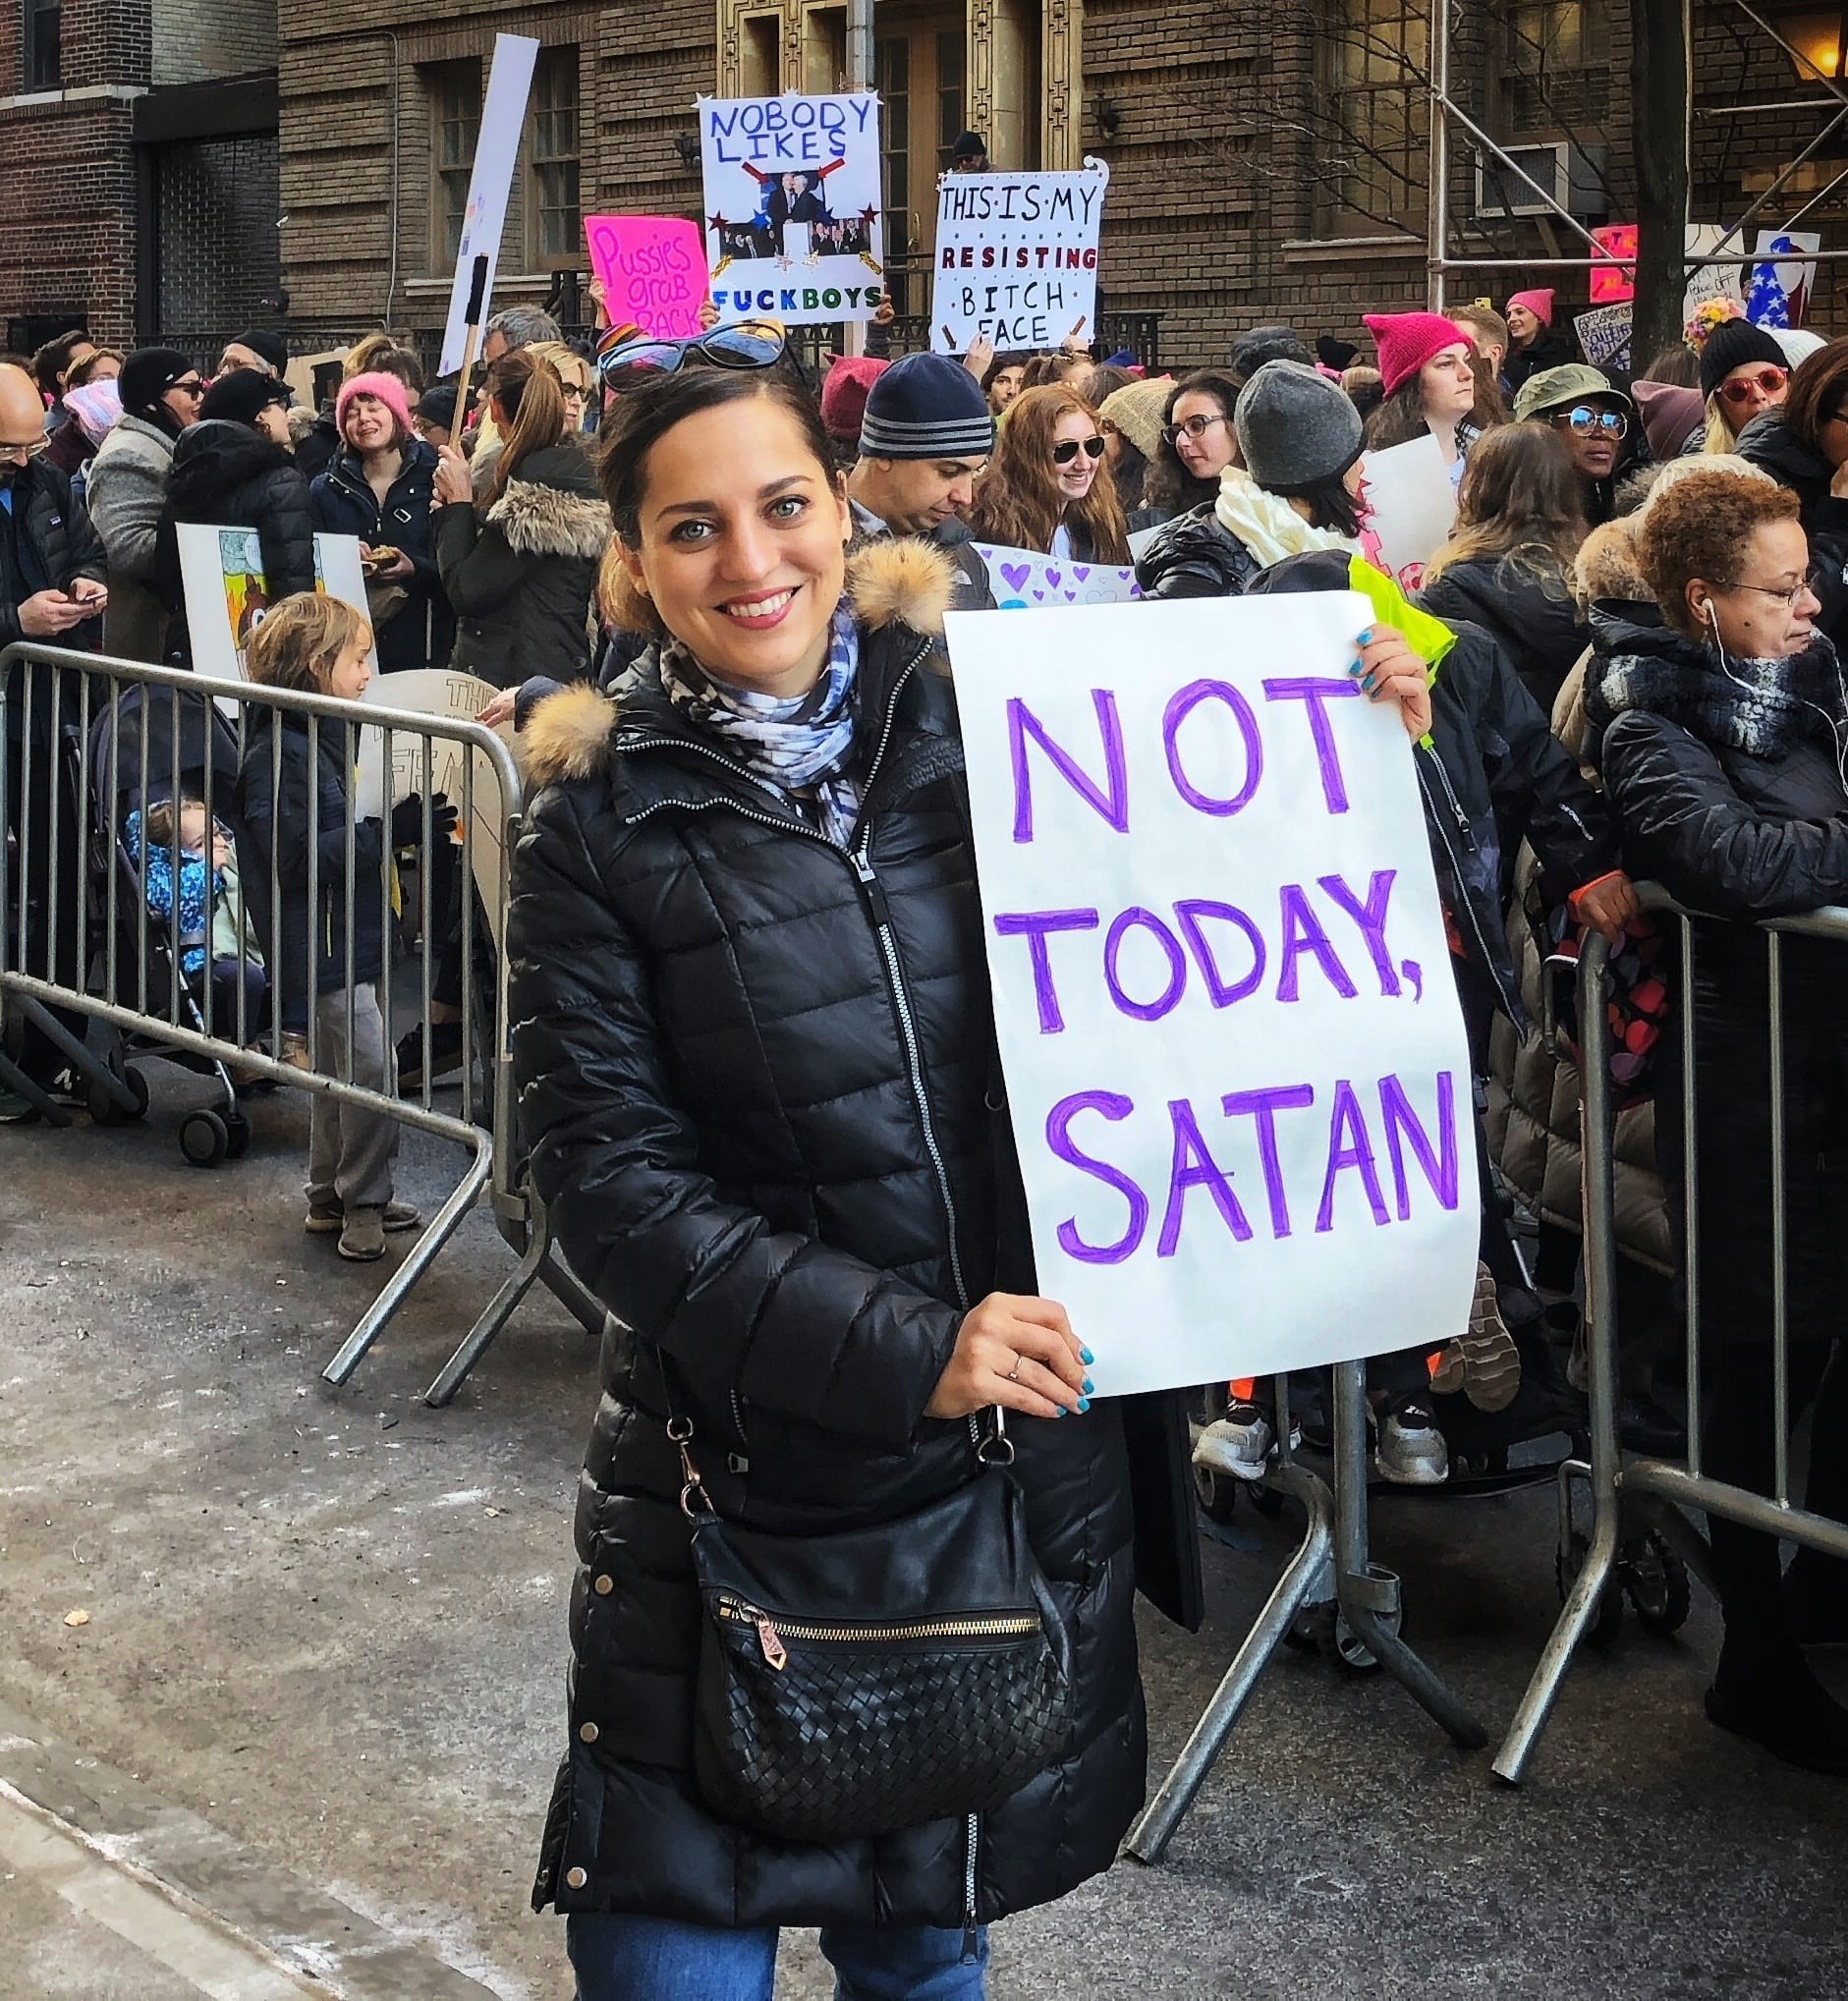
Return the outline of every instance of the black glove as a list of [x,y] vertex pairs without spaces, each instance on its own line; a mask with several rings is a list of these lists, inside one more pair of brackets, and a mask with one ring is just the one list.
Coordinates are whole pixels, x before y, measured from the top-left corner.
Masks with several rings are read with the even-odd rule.
[[[414,795],[399,802],[393,808],[391,818],[391,839],[394,847],[411,846],[421,838],[422,817],[421,795]],[[460,814],[444,793],[438,792],[430,798],[430,826],[432,842],[451,838],[459,823]]]

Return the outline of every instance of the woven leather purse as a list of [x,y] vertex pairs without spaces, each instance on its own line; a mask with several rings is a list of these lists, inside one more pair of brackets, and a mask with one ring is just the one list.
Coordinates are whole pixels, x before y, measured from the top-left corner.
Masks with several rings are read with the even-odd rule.
[[695,1769],[701,1793],[728,1820],[789,1839],[819,1843],[882,1834],[939,1818],[983,1814],[1056,1760],[1070,1733],[1070,1640],[1026,1537],[1023,1496],[1007,1468],[1013,1449],[1002,1433],[983,1443],[981,1472],[943,1499],[899,1520],[825,1535],[784,1536],[723,1521],[713,1512],[690,1454],[691,1422],[677,1417],[668,1425],[688,1476],[682,1504],[696,1524],[692,1555],[705,1612],[695,1709]]

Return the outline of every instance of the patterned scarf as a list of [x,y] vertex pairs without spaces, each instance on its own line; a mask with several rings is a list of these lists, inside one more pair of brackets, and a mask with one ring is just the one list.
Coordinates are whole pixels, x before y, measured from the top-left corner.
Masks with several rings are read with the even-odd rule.
[[812,806],[820,831],[839,846],[849,847],[859,818],[860,781],[845,770],[857,734],[852,702],[859,663],[859,634],[850,608],[844,603],[834,612],[827,659],[816,685],[801,696],[781,698],[725,684],[708,675],[678,639],[665,640],[658,655],[661,685],[672,705],[693,727],[712,736],[741,766]]
[[1772,659],[1720,655],[1706,642],[1675,639],[1663,650],[1613,651],[1607,658],[1595,657],[1585,691],[1585,716],[1600,732],[1617,715],[1634,709],[1655,713],[1681,725],[1704,741],[1764,757],[1786,756],[1799,741],[1809,737],[1831,748],[1839,758],[1848,731],[1848,695],[1834,649],[1820,634],[1801,655]]

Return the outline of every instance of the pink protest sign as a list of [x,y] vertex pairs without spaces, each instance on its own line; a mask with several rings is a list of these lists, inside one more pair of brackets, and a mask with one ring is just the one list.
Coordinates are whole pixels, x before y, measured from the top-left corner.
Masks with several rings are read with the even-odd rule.
[[604,286],[607,313],[613,326],[633,322],[644,333],[663,339],[691,338],[700,332],[699,312],[707,291],[707,264],[699,225],[680,218],[620,215],[584,218],[593,274]]
[[[1629,260],[1627,267],[1615,268],[1595,264],[1591,273],[1590,296],[1593,306],[1609,306],[1633,301],[1635,294],[1635,263]],[[1638,251],[1638,225],[1615,224],[1593,229],[1590,233],[1600,254],[1615,259],[1634,260]]]

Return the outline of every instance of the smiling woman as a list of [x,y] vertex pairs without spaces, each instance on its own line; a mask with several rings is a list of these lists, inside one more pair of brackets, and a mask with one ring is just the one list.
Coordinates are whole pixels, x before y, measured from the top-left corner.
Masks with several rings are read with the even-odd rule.
[[[612,1312],[580,1520],[570,1731],[534,1896],[563,1910],[582,2001],[769,2001],[779,1925],[812,1924],[852,1991],[980,1996],[987,1921],[1055,1897],[1108,1865],[1143,1792],[1145,1742],[1132,1615],[1129,1412],[1091,1404],[1088,1355],[1056,1303],[1036,1296],[1011,1134],[990,1093],[994,1043],[955,708],[936,639],[956,573],[927,543],[886,538],[846,560],[853,525],[813,405],[777,372],[691,367],[623,394],[601,467],[629,597],[614,620],[656,636],[614,700],[581,688],[543,701],[526,731],[533,796],[516,859],[509,935],[511,1036],[533,1176],[567,1255]],[[846,1554],[897,1536],[915,1577],[957,1541],[931,1527],[987,1496],[1026,1509],[1018,1555],[1036,1581],[1008,1641],[1040,1663],[1030,1689],[986,1711],[970,1692],[943,1736],[924,1731],[939,1673],[987,1676],[1002,1645],[944,1652],[958,1619],[924,1624],[881,1584],[842,1584]],[[755,1729],[798,1713],[813,1791],[773,1806],[740,1771],[728,1732],[748,1682]],[[817,1628],[759,1578],[754,1603],[709,1592],[711,1554],[751,1534],[767,1571],[795,1565],[853,1611]],[[841,1698],[904,1611],[908,1696],[877,1707]],[[930,1786],[874,1807],[842,1796],[867,1751],[888,1773],[935,1764]],[[1146,1524],[1158,1574],[1173,1580],[1192,1550]],[[983,1730],[1011,1762],[1003,1785],[972,1768]],[[1179,1476],[1179,1428],[1159,1474]]]

